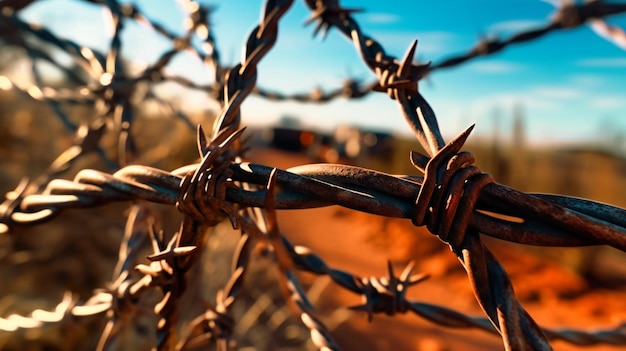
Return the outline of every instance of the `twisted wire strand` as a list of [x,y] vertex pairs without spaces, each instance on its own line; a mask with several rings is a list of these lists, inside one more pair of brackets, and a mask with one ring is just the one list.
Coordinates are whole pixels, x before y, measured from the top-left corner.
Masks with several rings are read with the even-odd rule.
[[334,339],[328,329],[319,318],[315,308],[308,298],[297,277],[294,273],[295,267],[292,252],[287,245],[288,241],[280,231],[278,224],[276,209],[276,190],[277,173],[275,168],[270,175],[266,188],[264,212],[265,214],[263,223],[265,224],[267,235],[267,240],[273,249],[277,264],[282,274],[279,277],[285,295],[293,301],[298,310],[300,319],[309,330],[311,340],[318,349],[323,350],[328,350],[339,351],[340,347]]
[[124,232],[124,237],[119,250],[118,259],[113,275],[113,280],[104,290],[98,291],[93,295],[101,300],[106,296],[108,301],[107,320],[96,349],[100,351],[117,349],[123,342],[122,331],[132,325],[136,316],[142,314],[151,313],[151,305],[143,299],[144,293],[152,286],[150,276],[142,275],[140,271],[135,270],[136,266],[140,265],[141,257],[155,236],[157,229],[157,213],[146,203],[135,203],[130,209]]
[[[563,4],[548,23],[540,27],[520,32],[503,39],[498,37],[490,36],[485,36],[473,47],[463,54],[454,55],[424,67],[426,71],[425,76],[441,69],[456,67],[473,60],[498,53],[508,47],[537,39],[553,32],[575,28],[588,23],[599,35],[623,48],[626,36],[623,29],[615,26],[607,25],[603,18],[626,13],[626,5],[617,3],[610,3],[603,1],[589,1],[587,2],[568,2]],[[268,91],[260,88],[256,91],[259,95],[268,99],[281,101],[290,100],[306,103],[324,103],[341,97],[349,99],[359,99],[377,90],[378,81],[362,84],[355,84],[355,80],[347,79],[341,88],[334,88],[325,92],[317,88],[308,93],[297,93],[293,94]],[[325,24],[315,29],[316,33],[321,30],[325,33],[331,28]],[[361,10],[349,9],[348,13],[355,13]],[[312,0],[308,4],[315,3]],[[330,1],[327,3],[338,3]],[[316,7],[308,5],[312,8]]]
[[[342,8],[337,1],[310,1],[306,2],[313,12],[312,20],[319,22],[316,30],[334,27],[353,40],[364,61],[377,75],[380,84],[374,90],[384,91],[401,106],[405,118],[413,128],[418,140],[432,158],[425,156],[417,158],[420,168],[425,171],[425,178],[416,201],[414,224],[418,226],[426,224],[429,230],[449,245],[462,262],[475,293],[478,302],[501,335],[505,348],[513,350],[550,350],[551,346],[538,326],[517,300],[507,275],[495,258],[483,245],[478,235],[478,229],[468,227],[481,190],[493,180],[475,167],[466,167],[474,161],[469,154],[457,154],[472,128],[445,146],[434,113],[418,91],[417,81],[427,73],[424,66],[414,66],[413,62],[416,46],[416,42],[409,48],[401,63],[387,56],[379,43],[362,33],[358,25],[350,15],[355,10]],[[457,160],[444,160],[456,154]],[[451,190],[444,188],[451,181]]]
[[364,62],[377,75],[378,83],[373,89],[377,91],[386,92],[390,98],[397,100],[402,109],[403,115],[419,141],[428,153],[432,155],[445,144],[441,135],[434,113],[426,101],[418,91],[417,82],[426,74],[428,65],[415,65],[413,62],[417,41],[411,45],[402,61],[388,55],[380,43],[363,33],[358,24],[350,15],[356,10],[342,8],[337,1],[319,1],[307,0],[306,3],[313,12],[310,21],[318,21],[316,32],[321,29],[337,28],[343,34],[352,41],[357,51],[361,56]]
[[[412,275],[413,263],[408,264],[398,278],[395,274],[390,263],[388,267],[389,273],[387,277],[360,277],[348,272],[333,268],[327,265],[322,258],[306,247],[292,244],[284,235],[282,239],[298,269],[318,275],[327,275],[340,287],[362,296],[363,304],[349,307],[354,310],[366,312],[370,320],[374,314],[383,313],[391,315],[410,312],[438,325],[450,328],[473,329],[479,329],[494,335],[500,335],[490,319],[482,317],[471,317],[445,307],[406,299],[408,288],[428,278],[425,274]],[[601,344],[622,345],[626,344],[626,324],[622,323],[613,328],[594,331],[584,331],[568,329],[553,329],[541,328],[543,332],[549,340],[561,340],[574,345],[588,346]]]
[[242,56],[242,61],[227,72],[225,77],[224,96],[224,107],[214,123],[213,136],[225,130],[233,133],[240,128],[240,105],[255,87],[257,78],[257,65],[260,61],[274,45],[277,39],[278,31],[278,22],[282,16],[292,4],[294,0],[269,0],[265,4],[261,17],[261,23],[254,28],[248,37]]
[[493,179],[472,165],[474,159],[471,153],[459,151],[471,131],[471,127],[439,151],[433,158],[415,157],[413,162],[424,170],[424,182],[416,201],[415,217],[412,219],[415,226],[426,225],[430,232],[436,235],[447,244],[462,262],[474,291],[478,302],[500,334],[507,349],[516,350],[550,350],[551,346],[539,327],[517,300],[507,274],[496,259],[481,242],[477,230],[468,228],[470,219],[481,191],[488,183],[493,183]]
[[[329,268],[322,259],[305,248],[293,246],[283,237],[283,241],[297,267],[316,274],[327,274],[341,286],[358,294],[364,294],[364,286],[369,286],[369,291],[377,291],[376,286],[380,287],[381,283],[372,283],[379,280],[370,279],[366,280],[354,276],[349,273]],[[486,319],[474,319],[474,323],[468,322],[467,317],[438,307],[425,308],[424,304],[408,303],[409,308],[416,313],[431,319],[435,322],[447,326],[456,326],[477,327],[483,329],[489,324]],[[619,327],[615,330],[608,332],[588,333],[569,331],[563,334],[548,332],[549,339],[561,338],[569,342],[578,343],[590,343],[592,339],[596,342],[608,342],[604,340],[615,340],[615,342],[622,342],[619,336],[621,331]],[[153,170],[147,173],[144,167],[136,166],[132,168],[136,171],[143,170],[132,177],[136,180],[140,180],[148,183],[152,183],[151,187],[167,184],[172,185],[180,183],[180,178],[165,172]],[[344,175],[350,173],[356,176],[345,177],[353,182],[361,178],[368,179],[370,183],[379,183],[372,180],[371,174],[366,173],[359,176],[354,168],[347,167],[344,171]],[[371,311],[395,311],[393,306],[389,307],[383,304],[372,304],[380,307]],[[153,194],[150,192],[143,192],[133,188],[128,188],[136,194]],[[328,175],[338,173],[331,170],[325,173],[319,172],[328,179]],[[403,181],[398,186],[407,186],[411,184]],[[130,174],[129,169],[123,169],[122,174]],[[387,179],[379,184],[389,183]],[[610,335],[604,339],[603,335]],[[438,311],[439,315],[432,311]],[[149,178],[153,181],[148,182]],[[253,230],[248,230],[253,233]]]
[[[523,223],[513,222],[494,217],[485,212],[475,212],[470,221],[470,227],[478,228],[481,233],[505,240],[528,245],[551,246],[580,246],[605,244],[620,248],[620,240],[614,242],[583,235],[585,231],[593,230],[575,222],[564,229],[554,217],[562,217],[566,213],[590,221],[597,221],[599,226],[612,225],[622,240],[626,231],[624,221],[625,211],[619,208],[587,200],[557,195],[512,193],[511,189],[492,183],[484,187],[477,204],[477,209],[525,218]],[[285,170],[277,170],[277,181],[281,188],[277,193],[276,209],[292,209],[317,207],[335,204],[365,212],[393,217],[410,218],[414,215],[415,199],[420,191],[422,181],[419,177],[393,176],[363,168],[340,165],[307,165]],[[3,221],[9,225],[24,224],[48,220],[65,208],[99,205],[114,201],[126,201],[137,198],[152,202],[174,205],[178,198],[178,186],[186,173],[197,168],[197,163],[176,170],[172,173],[145,166],[127,166],[112,174],[91,170],[84,170],[78,173],[73,181],[54,179],[41,194],[27,196],[20,202],[21,206],[5,211]],[[266,183],[273,168],[249,163],[231,164],[233,180],[259,185]],[[265,191],[228,188],[226,192],[226,200],[244,206],[263,207]],[[544,207],[550,203],[560,210]],[[514,206],[520,206],[523,211],[519,212]]]
[[[365,304],[351,307],[355,310],[367,312],[369,317],[376,313],[386,313],[390,311],[397,313],[411,312],[435,324],[450,328],[472,328],[482,330],[495,335],[499,335],[489,319],[469,316],[441,306],[404,299],[406,292],[401,299],[391,303],[392,299],[379,297],[386,293],[393,280],[388,277],[361,277],[327,266],[323,259],[306,247],[294,245],[282,235],[281,239],[291,255],[297,269],[319,275],[327,275],[342,288],[364,296]],[[59,305],[52,311],[37,310],[27,317],[15,315],[0,319],[0,330],[11,331],[27,328],[37,328],[46,324],[60,322],[67,314],[76,317],[98,314],[109,309],[112,297],[111,293],[99,292],[89,304],[79,305],[72,304],[71,295],[67,295]],[[548,340],[561,340],[575,345],[588,346],[601,344],[614,345],[626,345],[626,324],[622,323],[614,328],[591,331],[584,331],[568,329],[542,329]],[[191,332],[190,337],[181,339],[176,349],[181,350],[190,349],[207,344],[218,331],[227,328],[233,321],[224,314],[218,314],[214,307],[189,323],[189,330],[202,330],[205,334],[197,335]],[[242,247],[249,241],[247,236],[240,241],[237,251],[242,251]],[[370,285],[370,294],[366,296],[364,287],[371,282],[375,282]],[[297,298],[306,299],[306,294],[299,289]],[[234,274],[230,281],[241,278],[242,274]],[[380,289],[377,298],[371,293]],[[235,286],[236,284],[229,282],[226,286]],[[307,300],[303,300],[303,305],[307,307]],[[427,276],[417,275],[422,280]],[[375,308],[367,307],[368,305],[379,306]],[[289,275],[289,281],[295,276]],[[405,270],[412,268],[410,264]],[[242,267],[239,263],[235,267]],[[100,302],[96,304],[96,297]],[[398,310],[397,306],[404,306]]]
[[[200,154],[203,158],[202,162],[194,171],[190,171],[183,179],[180,185],[181,190],[176,203],[178,208],[185,216],[175,243],[167,246],[170,252],[183,245],[194,248],[203,247],[206,240],[208,227],[214,226],[225,218],[230,218],[233,224],[252,228],[257,226],[248,225],[249,218],[237,215],[237,210],[225,200],[226,187],[236,186],[228,178],[230,171],[229,166],[237,156],[232,150],[242,130],[239,129],[240,117],[239,106],[254,87],[256,80],[256,65],[275,43],[278,29],[278,21],[291,5],[293,1],[268,1],[265,6],[260,23],[249,35],[242,63],[229,71],[225,91],[225,105],[220,115],[216,120],[212,137],[208,140],[200,126],[198,130],[198,146]],[[158,339],[157,346],[158,350],[170,350],[175,347],[177,318],[177,301],[185,290],[185,282],[184,273],[189,270],[194,263],[198,255],[189,254],[177,261],[174,255],[163,252],[155,256],[172,257],[173,274],[177,277],[172,284],[164,288],[166,295],[157,308],[157,312],[162,318],[162,322],[158,326]],[[232,285],[219,295],[217,313],[225,313],[229,304],[233,301],[245,269],[236,269],[233,275]],[[229,333],[226,329],[220,331],[218,346],[221,350],[227,350]]]

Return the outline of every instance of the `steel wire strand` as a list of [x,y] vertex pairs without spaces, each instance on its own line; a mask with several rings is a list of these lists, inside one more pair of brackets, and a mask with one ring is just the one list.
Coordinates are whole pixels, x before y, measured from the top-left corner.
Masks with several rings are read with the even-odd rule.
[[260,220],[266,228],[268,242],[271,246],[277,262],[278,267],[280,271],[279,279],[284,294],[293,301],[299,312],[300,319],[309,330],[311,340],[318,349],[325,351],[339,351],[340,347],[334,339],[325,324],[320,320],[313,304],[311,303],[294,272],[295,266],[292,253],[287,246],[285,236],[281,234],[278,224],[276,208],[276,189],[277,171],[275,168],[270,175],[266,188],[264,214]]
[[[201,127],[198,130],[198,148],[203,159],[201,164],[194,170],[185,175],[180,185],[180,190],[176,204],[178,209],[184,214],[184,219],[174,247],[187,246],[195,248],[203,247],[207,237],[207,229],[219,223],[225,218],[229,218],[234,226],[245,223],[247,217],[238,215],[238,210],[231,204],[225,201],[226,188],[236,186],[229,178],[231,172],[229,168],[237,156],[238,147],[234,146],[242,131],[239,127],[240,121],[240,105],[252,89],[256,81],[256,65],[275,43],[278,29],[278,21],[291,5],[292,1],[269,1],[265,4],[260,23],[248,37],[243,61],[229,72],[225,92],[225,105],[220,115],[216,120],[212,137],[208,141]],[[166,295],[156,310],[164,322],[159,324],[157,349],[162,350],[174,349],[177,338],[176,332],[177,316],[177,301],[185,290],[185,282],[184,273],[189,270],[197,258],[197,254],[192,253],[171,262],[175,276],[179,277],[174,283],[165,289]],[[223,336],[219,345],[222,350],[228,350],[227,336]]]
[[[318,275],[327,275],[340,287],[363,296],[364,304],[350,309],[367,312],[370,319],[375,313],[405,313],[409,311],[435,324],[450,328],[476,328],[495,335],[499,335],[489,319],[468,316],[446,307],[404,299],[405,293],[400,300],[393,300],[387,297],[381,297],[381,294],[388,294],[388,290],[391,286],[389,277],[378,278],[372,277],[360,277],[348,272],[329,267],[322,258],[306,247],[294,245],[286,237],[280,236],[297,269]],[[53,311],[36,310],[29,316],[12,315],[6,318],[0,318],[0,330],[11,331],[18,329],[38,328],[50,324],[58,323],[69,316],[80,317],[102,313],[110,309],[113,294],[105,291],[99,291],[84,305],[75,305],[69,293]],[[233,322],[226,314],[218,312],[218,308],[210,306],[204,314],[191,321],[188,326],[189,334],[180,340],[175,349],[182,350],[204,345],[223,330],[227,330]],[[604,329],[591,332],[567,329],[542,329],[549,340],[561,340],[575,345],[588,346],[601,344],[616,345],[626,345],[626,325],[622,324],[610,329]],[[237,285],[233,282],[243,276],[236,268],[227,287]],[[237,252],[241,252],[248,241],[248,236],[240,241]],[[120,295],[127,299],[132,296],[125,293]],[[425,275],[418,275],[419,280],[426,279]],[[371,283],[370,290],[363,289]],[[236,254],[233,262],[239,261]],[[243,267],[238,262],[234,267]],[[222,298],[216,301],[227,301]],[[114,282],[112,286],[120,286]],[[306,306],[306,300],[301,302]],[[147,269],[142,266],[141,271]],[[225,291],[232,291],[229,287]],[[364,294],[369,290],[369,295]]]
[[[157,228],[157,213],[146,203],[135,203],[130,209],[124,232],[124,237],[119,249],[118,260],[113,275],[113,281],[104,289],[96,291],[90,300],[99,301],[107,307],[107,322],[101,334],[96,350],[100,351],[113,350],[123,347],[124,330],[132,326],[137,316],[153,313],[154,304],[145,294],[148,289],[153,288],[153,281],[152,276],[144,274],[136,269],[146,249],[158,234],[163,234]],[[94,313],[98,311],[94,309]]]
[[257,78],[257,64],[275,44],[278,34],[278,22],[282,16],[292,4],[294,0],[269,0],[265,4],[261,17],[261,23],[254,28],[248,37],[242,56],[242,61],[227,72],[225,77],[224,96],[224,106],[220,114],[215,121],[213,131],[213,138],[226,129],[229,135],[240,128],[241,116],[240,107],[244,100],[255,87]]
[[[359,277],[349,272],[333,268],[327,265],[322,258],[306,247],[292,244],[284,235],[282,239],[288,250],[297,269],[318,275],[327,275],[340,287],[362,296],[364,304],[349,307],[354,310],[366,312],[370,320],[374,314],[383,313],[390,315],[411,312],[418,316],[438,325],[450,328],[472,329],[479,329],[494,335],[501,335],[489,319],[482,317],[472,317],[445,307],[406,299],[410,286],[418,283],[429,277],[423,274],[411,275],[413,264],[409,264],[397,278],[390,264],[388,267],[389,273],[387,277]],[[614,328],[591,331],[586,331],[567,329],[552,329],[542,328],[543,332],[549,340],[560,340],[574,345],[587,346],[603,344],[614,345],[626,345],[626,325],[622,323]]]
[[[534,40],[553,32],[575,28],[591,22],[593,27],[597,26],[601,28],[601,35],[606,37],[622,46],[624,41],[624,31],[619,28],[607,26],[602,22],[602,18],[625,13],[626,5],[617,3],[608,3],[604,1],[590,1],[578,3],[574,2],[564,3],[550,21],[541,27],[519,32],[504,39],[487,35],[465,53],[445,58],[439,62],[433,63],[425,67],[425,76],[437,70],[459,66],[475,59],[495,54],[510,46]],[[306,103],[325,103],[341,97],[349,99],[359,99],[377,90],[378,81],[366,83],[360,83],[353,79],[346,79],[341,88],[334,88],[326,91],[316,88],[307,93],[285,93],[266,90],[262,88],[255,89],[255,93],[270,100],[285,101],[289,100]],[[315,31],[327,31],[330,27],[323,26]],[[352,9],[348,13],[360,12],[360,10]],[[315,0],[308,0],[307,3],[311,3]]]
[[[348,273],[332,270],[324,265],[319,257],[310,253],[311,252],[301,247],[295,248],[291,244],[286,244],[292,253],[297,253],[293,259],[301,267],[307,267],[309,271],[319,274],[323,273],[330,274],[333,279],[346,289],[357,293],[362,293],[362,288],[355,284],[355,278]],[[166,185],[175,186],[180,182],[181,178],[165,172],[138,166],[133,166],[122,170],[121,173],[127,175],[131,174],[128,169],[135,170],[136,174],[132,176],[135,180],[162,186]],[[382,184],[385,182],[371,181],[372,170],[364,173],[359,173],[358,168],[352,167],[347,167],[342,173],[345,175],[353,175],[348,177],[348,183],[360,179],[368,179],[369,183],[377,184]],[[331,169],[337,171],[338,165],[332,166],[329,170],[318,172],[323,176],[327,177],[332,174]],[[129,188],[133,192],[144,195],[153,193],[135,190],[134,188]],[[398,186],[405,187],[411,184],[411,182],[407,182],[403,179]],[[306,167],[300,167],[306,173],[311,175],[312,169],[307,171]],[[461,322],[447,322],[447,326],[459,324]],[[613,334],[614,337],[620,333],[615,331]],[[276,172],[278,180],[281,172]],[[484,323],[484,321],[478,322],[479,326]],[[390,179],[384,179],[387,183]],[[335,179],[340,177],[335,175]],[[303,178],[309,180],[309,177]]]
[[[311,208],[335,204],[365,212],[400,218],[411,218],[414,210],[414,200],[419,192],[422,180],[418,177],[393,176],[371,170],[341,165],[305,165],[286,170],[277,170],[277,181],[281,188],[277,193],[276,209]],[[135,165],[125,167],[111,175],[93,170],[84,170],[78,173],[73,181],[54,179],[40,195],[28,195],[20,202],[21,206],[6,209],[4,216],[11,220],[6,223],[25,224],[49,219],[64,208],[99,205],[113,201],[126,201],[136,198],[154,202],[174,205],[177,201],[178,187],[185,173],[199,166],[195,164],[176,170],[172,173],[149,167]],[[536,201],[562,206],[573,213],[588,216],[587,220],[598,220],[611,224],[623,233],[625,210],[587,200],[556,195],[539,194],[512,199],[504,196],[492,198],[489,192],[483,191],[477,203],[477,208],[524,218],[523,222],[513,222],[475,211],[470,221],[470,227],[477,228],[481,233],[513,242],[531,245],[550,246],[578,246],[608,244],[605,240],[599,240],[580,234],[583,227],[572,225],[564,229],[552,220],[547,223],[544,219],[549,213],[535,214],[531,216],[512,212],[520,201],[531,199],[530,203],[524,202],[519,206],[532,207]],[[247,163],[230,164],[233,180],[261,185],[266,183],[273,167]],[[264,190],[247,190],[239,188],[227,188],[225,200],[245,206],[264,207]],[[484,189],[491,187],[499,191],[500,187],[489,183]]]
[[[473,287],[477,300],[502,337],[505,348],[513,350],[550,350],[551,346],[539,328],[517,300],[507,275],[495,258],[482,244],[476,229],[468,228],[480,191],[493,180],[474,167],[465,167],[473,162],[459,153],[461,161],[456,164],[456,169],[446,169],[446,158],[458,153],[468,134],[469,130],[448,145],[444,146],[434,113],[417,90],[417,82],[424,73],[424,68],[413,66],[416,42],[410,47],[401,64],[386,55],[381,45],[361,32],[358,25],[350,15],[354,10],[341,8],[337,1],[310,1],[306,3],[314,11],[312,19],[318,22],[317,29],[335,27],[351,39],[365,62],[379,77],[378,90],[387,92],[392,99],[397,100],[405,116],[423,147],[433,158],[423,156],[415,159],[420,168],[425,170],[425,180],[416,201],[416,212],[412,222],[418,226],[426,224],[430,231],[448,244],[463,263]],[[455,178],[450,192],[442,187],[441,178],[446,174]],[[450,205],[451,198],[456,200]],[[447,221],[440,224],[440,219]]]

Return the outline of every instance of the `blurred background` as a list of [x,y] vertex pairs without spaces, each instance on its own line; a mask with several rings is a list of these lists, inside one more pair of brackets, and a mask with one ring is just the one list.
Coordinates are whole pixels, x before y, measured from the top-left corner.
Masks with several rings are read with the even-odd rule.
[[[420,90],[437,114],[443,135],[448,139],[475,122],[476,128],[465,147],[476,155],[478,166],[499,182],[523,191],[570,194],[626,208],[626,15],[616,15],[548,35],[454,67],[435,70],[420,82]],[[0,192],[9,194],[23,178],[36,179],[46,173],[54,159],[77,141],[74,127],[95,122],[110,106],[89,95],[116,77],[137,78],[174,48],[172,36],[184,38],[190,27],[189,16],[197,7],[185,1],[118,1],[143,15],[125,17],[123,28],[117,28],[108,7],[99,1],[58,0],[38,1],[3,0],[0,9]],[[312,36],[313,26],[302,25],[311,14],[302,1],[296,1],[281,23],[278,44],[259,65],[258,88],[242,106],[243,125],[249,125],[249,160],[283,168],[314,162],[348,163],[395,174],[417,174],[408,160],[410,150],[420,150],[395,103],[384,94],[375,93],[352,99],[344,97],[375,80],[351,43],[332,29],[325,38]],[[132,115],[132,156],[128,161],[171,170],[196,160],[195,123],[209,128],[220,108],[216,79],[224,68],[238,63],[246,36],[258,20],[262,2],[246,0],[198,2],[210,9],[210,25],[196,28],[189,39],[190,47],[176,52],[158,72],[158,76],[129,85],[124,106]],[[46,224],[13,228],[0,238],[0,316],[53,308],[69,290],[83,301],[110,280],[124,229],[126,203],[84,210],[70,210]],[[414,259],[419,269],[433,277],[411,297],[480,316],[460,264],[435,237],[403,220],[387,219],[332,207],[323,209],[280,212],[281,228],[292,241],[309,246],[335,266],[364,276],[385,274],[387,258],[399,267]],[[533,0],[495,1],[403,1],[341,1],[344,7],[364,9],[354,15],[365,33],[380,41],[389,55],[402,57],[413,40],[418,40],[418,61],[437,63],[468,52],[484,39],[504,38],[546,25],[565,3]],[[508,269],[521,300],[541,324],[553,327],[609,328],[618,324],[626,314],[622,303],[626,277],[625,254],[607,248],[551,249],[520,247],[490,240],[489,244]],[[340,291],[326,280],[304,275],[303,281],[319,305],[321,315],[345,349],[410,350],[502,349],[498,339],[479,332],[449,331],[409,315],[397,318],[377,317],[368,325],[365,316],[340,308],[358,303],[359,297]],[[289,314],[267,269],[272,262],[259,254],[258,268],[237,311],[244,325],[237,336],[241,350],[312,349],[306,329]],[[94,349],[104,318],[90,318],[9,333],[0,330],[0,349]],[[213,237],[202,268],[216,278],[204,286],[207,302],[229,276],[229,258],[236,243],[223,227]],[[79,159],[60,175],[69,180],[81,168],[95,168],[111,172],[120,153],[116,134],[102,137],[100,150]],[[121,30],[117,76],[109,76],[77,61],[75,49],[84,57],[110,54],[115,30]],[[180,217],[175,210],[156,206],[167,232],[175,232]],[[129,340],[135,350],[147,336],[137,331]],[[60,44],[34,33],[45,28]],[[558,350],[580,349],[558,343]],[[7,20],[16,12],[21,24]],[[341,91],[328,101],[320,97]],[[112,114],[110,120],[129,118]],[[370,335],[356,341],[354,335]]]

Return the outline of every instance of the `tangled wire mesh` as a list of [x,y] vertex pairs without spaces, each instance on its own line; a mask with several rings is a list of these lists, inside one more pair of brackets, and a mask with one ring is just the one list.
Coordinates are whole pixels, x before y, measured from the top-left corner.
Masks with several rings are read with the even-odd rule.
[[[446,144],[439,129],[436,115],[418,89],[418,82],[433,70],[456,66],[479,56],[495,53],[510,45],[535,39],[550,32],[626,11],[626,5],[597,2],[564,5],[550,23],[537,30],[521,33],[505,40],[487,39],[464,55],[433,64],[414,64],[417,42],[412,43],[402,61],[385,53],[383,44],[365,34],[351,15],[359,10],[343,8],[334,0],[304,0],[312,13],[309,23],[317,23],[314,34],[335,28],[352,41],[359,55],[377,77],[376,82],[362,85],[351,79],[340,89],[325,93],[287,95],[269,92],[256,86],[257,66],[277,41],[280,21],[294,1],[272,0],[265,2],[260,21],[247,37],[241,62],[232,67],[222,67],[208,20],[212,9],[184,0],[190,19],[187,32],[181,38],[142,14],[140,8],[112,0],[90,1],[108,9],[115,30],[106,55],[54,35],[51,31],[28,23],[17,14],[35,0],[10,0],[2,4],[0,34],[5,42],[25,48],[32,61],[44,60],[61,69],[78,88],[65,90],[45,87],[36,64],[31,66],[35,84],[26,87],[0,76],[0,85],[50,105],[65,127],[76,135],[74,144],[59,156],[38,179],[22,181],[0,206],[0,231],[11,233],[12,227],[48,221],[64,210],[124,201],[133,201],[112,283],[81,304],[68,294],[53,311],[35,310],[28,316],[13,315],[0,319],[0,331],[33,328],[67,319],[107,313],[107,322],[97,348],[104,351],[119,347],[118,340],[146,305],[158,316],[155,348],[161,350],[187,350],[213,343],[218,350],[233,349],[232,337],[237,323],[230,309],[242,293],[253,243],[266,244],[280,272],[278,284],[319,350],[339,350],[339,345],[321,319],[298,279],[297,270],[330,277],[339,286],[363,297],[363,303],[350,309],[373,315],[411,312],[439,325],[454,328],[475,328],[501,336],[506,350],[550,350],[550,340],[563,340],[576,345],[626,344],[625,324],[606,331],[551,330],[539,327],[518,301],[505,270],[481,240],[480,234],[522,244],[542,246],[608,245],[626,252],[626,210],[588,200],[556,195],[526,194],[499,184],[475,166],[473,154],[461,150],[473,127]],[[338,97],[359,98],[371,92],[383,92],[398,103],[405,119],[428,155],[412,153],[411,162],[424,176],[397,176],[354,166],[323,164],[301,166],[285,170],[244,162],[245,143],[242,139],[241,105],[251,93],[270,99],[324,102]],[[406,218],[427,229],[445,243],[460,260],[486,318],[471,317],[440,306],[407,300],[407,290],[428,277],[422,274],[414,275],[412,263],[397,277],[390,262],[387,277],[366,278],[330,267],[322,258],[305,247],[292,244],[280,231],[275,210],[321,207],[333,204],[390,217]],[[169,81],[208,93],[222,105],[209,136],[198,126],[196,143],[201,161],[170,171],[133,164],[138,152],[130,130],[137,124],[133,110],[141,83],[153,84]],[[242,233],[233,257],[232,275],[210,306],[190,320],[181,321],[181,306],[212,228],[227,219]],[[172,48],[136,76],[125,75],[120,54],[122,43],[120,35],[127,20],[146,24],[172,42]],[[163,68],[183,50],[193,51],[215,75],[212,86],[200,86],[182,77],[168,76]],[[167,236],[157,225],[147,201],[176,207],[183,217],[177,232]],[[112,171],[82,170],[71,180],[58,179],[82,156],[95,152]],[[77,70],[62,66],[51,54],[24,39],[30,35],[71,55]],[[89,121],[75,122],[63,109],[66,105],[96,105],[98,114]],[[148,91],[139,100],[154,99],[190,127],[195,123],[187,116]],[[102,140],[107,133],[115,135],[117,148],[114,158],[104,149]],[[200,50],[192,44],[194,34],[204,42]],[[145,249],[150,252],[148,265],[139,261]]]

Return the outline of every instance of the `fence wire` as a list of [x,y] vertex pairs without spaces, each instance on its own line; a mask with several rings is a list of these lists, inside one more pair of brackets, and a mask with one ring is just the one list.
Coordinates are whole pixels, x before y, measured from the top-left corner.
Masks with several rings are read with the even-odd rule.
[[[304,0],[312,13],[309,23],[316,23],[314,34],[334,28],[351,40],[365,63],[376,76],[376,83],[362,84],[352,79],[335,91],[291,95],[269,92],[256,86],[257,66],[277,41],[281,19],[294,1],[285,0],[266,1],[258,24],[247,37],[241,62],[233,67],[222,66],[209,19],[213,9],[190,1],[183,1],[189,19],[186,33],[180,37],[143,14],[139,7],[111,0],[89,1],[107,9],[114,29],[108,52],[100,53],[21,19],[18,13],[36,0],[11,0],[1,3],[0,36],[6,45],[22,46],[30,59],[34,83],[24,85],[0,76],[0,85],[48,104],[69,132],[75,133],[75,144],[62,153],[38,179],[22,181],[0,206],[0,230],[10,234],[13,227],[48,221],[66,208],[82,208],[120,201],[133,201],[112,283],[81,304],[68,294],[54,311],[35,310],[28,316],[13,315],[0,319],[0,331],[39,327],[71,318],[107,313],[108,321],[97,349],[113,350],[121,333],[145,304],[158,315],[156,348],[160,350],[186,350],[212,343],[220,350],[229,350],[236,323],[230,309],[241,293],[249,262],[251,243],[263,242],[271,248],[280,272],[280,286],[319,350],[339,350],[339,346],[322,322],[298,280],[297,270],[330,277],[338,286],[364,297],[364,303],[350,308],[372,315],[382,313],[389,315],[410,312],[439,325],[454,328],[473,328],[500,335],[507,350],[550,350],[550,340],[561,340],[578,345],[626,345],[626,325],[594,332],[541,329],[516,298],[506,272],[483,243],[478,233],[517,243],[542,246],[608,245],[626,252],[626,211],[606,204],[559,195],[526,194],[498,184],[474,165],[474,156],[461,148],[471,133],[472,126],[448,143],[442,138],[434,111],[418,89],[418,81],[434,70],[460,65],[477,57],[494,54],[508,46],[626,11],[626,5],[599,1],[565,4],[546,26],[503,39],[486,39],[465,54],[433,64],[414,64],[417,42],[412,43],[401,61],[387,54],[382,44],[366,34],[351,15],[360,10],[344,8],[335,0]],[[252,93],[269,99],[325,102],[339,97],[360,98],[371,92],[385,92],[400,105],[405,119],[428,155],[412,153],[410,161],[424,176],[396,176],[353,166],[325,164],[301,166],[285,170],[244,162],[240,105]],[[275,210],[321,207],[334,204],[383,216],[411,219],[416,226],[423,226],[450,246],[463,265],[486,318],[471,317],[441,306],[407,300],[407,290],[428,276],[414,273],[411,263],[398,277],[389,263],[388,277],[366,278],[333,268],[308,248],[292,244],[280,231]],[[173,116],[193,127],[191,119],[149,89],[140,96],[140,84],[154,85],[167,81],[207,92],[223,106],[209,135],[197,127],[197,146],[201,161],[172,171],[131,164],[138,152],[132,137],[137,102],[153,98]],[[180,301],[193,282],[193,269],[213,227],[227,219],[243,233],[233,259],[233,274],[212,305],[192,320],[181,321]],[[128,75],[121,57],[121,32],[128,21],[141,22],[172,42],[172,48],[136,75]],[[203,60],[207,75],[214,71],[213,85],[201,86],[181,77],[169,76],[163,68],[182,51],[191,52]],[[173,205],[185,216],[178,231],[168,237],[156,224],[155,216],[145,202]],[[111,171],[81,170],[72,181],[60,178],[78,158],[92,152],[99,154]],[[73,89],[47,88],[36,63],[40,60],[52,64],[65,74]],[[64,107],[78,104],[97,107],[97,116],[78,120],[64,112]],[[72,56],[75,66],[65,66],[39,44],[48,44]],[[101,147],[104,134],[115,134],[118,146],[113,157]],[[153,290],[163,293],[159,301],[151,304],[146,296]],[[140,252],[148,248],[150,264],[139,264]],[[623,32],[613,28],[612,32],[616,41]],[[201,47],[194,46],[194,38],[200,38]]]

